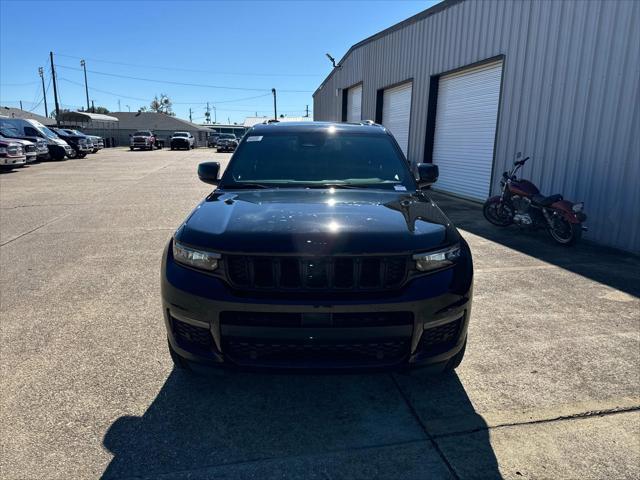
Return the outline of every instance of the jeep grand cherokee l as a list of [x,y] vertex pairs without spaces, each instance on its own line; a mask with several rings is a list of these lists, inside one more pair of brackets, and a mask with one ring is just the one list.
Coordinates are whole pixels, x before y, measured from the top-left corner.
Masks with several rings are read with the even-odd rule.
[[442,369],[455,369],[464,355],[472,294],[472,262],[468,244],[425,191],[437,178],[437,166],[418,163],[414,174],[393,137],[382,126],[307,122],[254,126],[244,137],[220,180],[218,162],[208,162],[198,165],[199,179],[217,186],[183,222],[165,248],[161,269],[162,304],[171,357],[178,368],[188,368],[192,362],[235,367],[316,368],[400,367],[433,364]]

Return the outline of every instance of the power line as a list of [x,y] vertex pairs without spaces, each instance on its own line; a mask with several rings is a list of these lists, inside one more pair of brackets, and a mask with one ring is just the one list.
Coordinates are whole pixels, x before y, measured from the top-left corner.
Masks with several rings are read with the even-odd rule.
[[[263,88],[234,87],[230,86],[222,86],[171,81],[167,80],[162,80],[131,76],[91,70],[86,70],[89,72],[94,74],[126,79],[173,85],[197,87],[219,89],[264,92],[270,90]],[[313,90],[278,90],[282,92],[293,93],[311,93]],[[63,65],[55,64],[55,67],[78,71],[82,71],[82,69]]]
[[173,71],[179,71],[201,73],[208,73],[220,75],[254,76],[285,77],[321,77],[325,76],[324,74],[296,73],[270,73],[248,72],[222,72],[209,70],[195,69],[154,65],[146,65],[122,62],[118,61],[102,60],[86,57],[80,57],[71,55],[56,53],[57,56],[78,59],[84,59],[94,62],[135,67],[159,69]]
[[[92,87],[92,91],[103,93],[117,97],[140,101],[148,103],[149,99],[147,99],[120,94]],[[62,77],[58,77],[59,79],[72,84],[82,87],[84,87],[84,85],[78,82],[73,81]]]

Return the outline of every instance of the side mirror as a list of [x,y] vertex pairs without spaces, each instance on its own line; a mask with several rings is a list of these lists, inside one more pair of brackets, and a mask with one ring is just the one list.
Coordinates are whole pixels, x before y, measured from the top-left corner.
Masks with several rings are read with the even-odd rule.
[[219,177],[220,164],[217,162],[204,162],[199,164],[198,169],[198,174],[199,178],[202,182],[207,183],[213,185],[218,185],[219,181],[218,175]]
[[437,181],[439,174],[439,170],[438,166],[430,163],[419,163],[417,166],[417,180],[419,188],[423,188],[428,187]]

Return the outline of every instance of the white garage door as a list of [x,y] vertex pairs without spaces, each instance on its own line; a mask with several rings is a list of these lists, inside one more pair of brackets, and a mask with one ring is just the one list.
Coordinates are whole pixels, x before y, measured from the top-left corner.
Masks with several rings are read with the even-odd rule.
[[352,87],[347,90],[347,122],[357,122],[361,121],[362,90],[362,84]]
[[433,188],[473,199],[484,200],[489,196],[501,82],[502,63],[498,62],[442,77],[439,82],[433,154],[433,163],[439,165],[439,179]]
[[406,157],[408,149],[409,133],[411,108],[412,86],[411,81],[395,87],[391,88],[385,90],[383,96],[382,123],[393,135]]

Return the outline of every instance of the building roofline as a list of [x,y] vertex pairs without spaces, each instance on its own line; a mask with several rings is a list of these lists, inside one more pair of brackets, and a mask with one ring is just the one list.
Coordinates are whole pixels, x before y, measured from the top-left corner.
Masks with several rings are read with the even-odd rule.
[[337,64],[317,88],[311,96],[315,96],[324,86],[329,80],[337,69],[342,66],[347,57],[355,50],[367,44],[379,39],[405,27],[440,12],[466,0],[443,0],[443,1],[398,23],[395,24],[375,34],[366,38],[350,47]]

